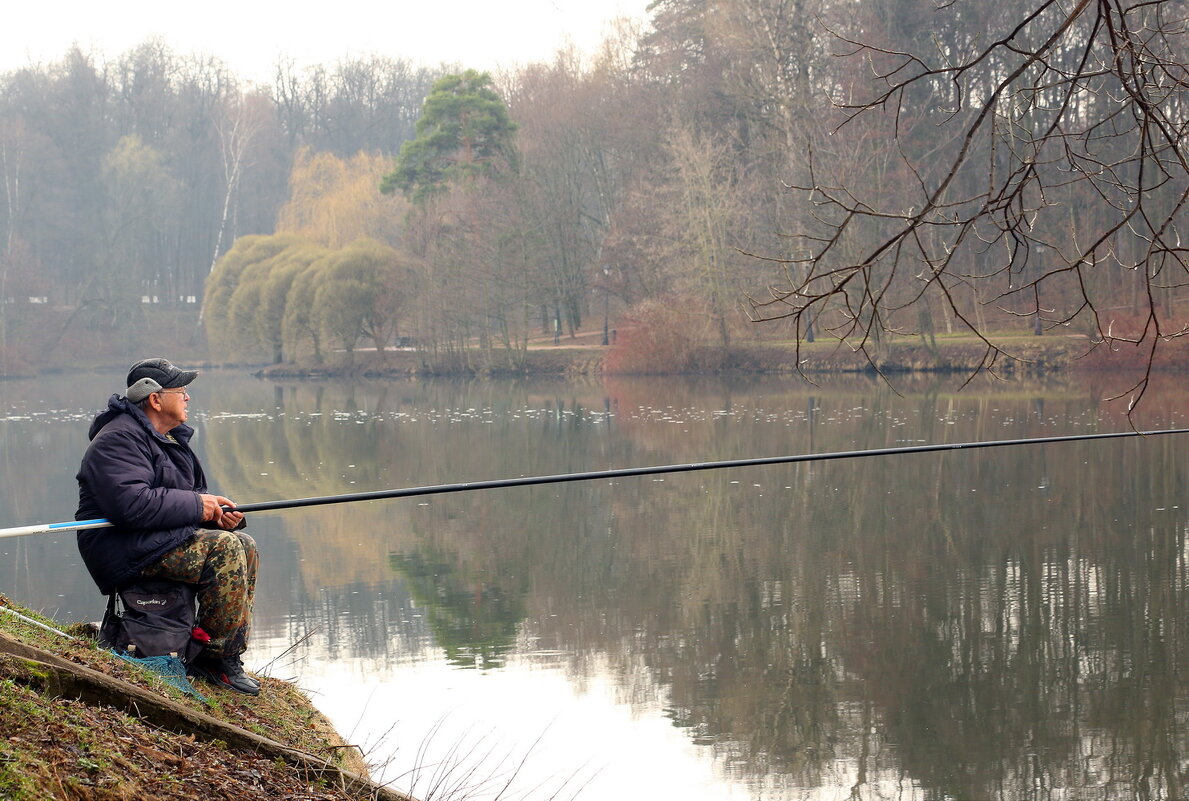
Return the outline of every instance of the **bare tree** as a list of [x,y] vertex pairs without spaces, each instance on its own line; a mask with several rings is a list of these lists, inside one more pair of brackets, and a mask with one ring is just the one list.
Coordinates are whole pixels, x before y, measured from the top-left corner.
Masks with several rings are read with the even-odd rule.
[[[1137,402],[1149,383],[1154,358],[1163,344],[1186,333],[1171,304],[1183,298],[1189,268],[1179,234],[1189,190],[1189,164],[1181,139],[1189,122],[1184,0],[1079,0],[974,4],[937,0],[931,20],[905,20],[901,14],[919,14],[920,4],[883,0],[866,5],[868,17],[825,22],[845,51],[843,63],[870,68],[870,77],[859,80],[841,70],[820,82],[844,117],[835,135],[864,134],[883,125],[902,180],[889,193],[872,195],[859,174],[840,184],[835,165],[811,156],[807,177],[797,185],[813,214],[797,238],[801,252],[794,258],[771,259],[782,264],[783,280],[751,305],[754,320],[791,319],[801,334],[813,325],[861,350],[877,370],[874,346],[881,335],[916,325],[918,304],[931,302],[977,338],[985,352],[976,372],[996,370],[1013,355],[994,336],[995,321],[1024,318],[1039,332],[1066,325],[1088,335],[1087,349],[1133,344],[1143,355],[1144,374],[1127,390]],[[853,101],[855,84],[866,88],[866,96]]]
[[[226,114],[216,125],[222,147],[224,191],[209,273],[213,272],[223,251],[224,240],[229,237],[229,228],[233,228],[232,217],[235,210],[234,203],[246,165],[246,157],[253,140],[263,126],[263,116],[266,112],[266,98],[255,95],[234,95],[228,98]],[[199,309],[196,331],[201,328],[207,308],[205,298]]]

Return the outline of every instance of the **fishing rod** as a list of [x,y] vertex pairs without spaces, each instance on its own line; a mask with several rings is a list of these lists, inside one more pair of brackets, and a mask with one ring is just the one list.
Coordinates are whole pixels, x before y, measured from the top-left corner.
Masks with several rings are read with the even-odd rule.
[[[707,470],[835,460],[987,448],[1189,433],[1189,429],[1147,430],[1006,440],[996,440],[894,447],[889,448],[781,456],[614,469],[553,475],[524,477],[383,490],[243,504],[234,507],[235,512],[248,513],[323,505],[505,488]],[[106,519],[91,519],[0,529],[0,538],[34,534],[108,527],[114,525]]]

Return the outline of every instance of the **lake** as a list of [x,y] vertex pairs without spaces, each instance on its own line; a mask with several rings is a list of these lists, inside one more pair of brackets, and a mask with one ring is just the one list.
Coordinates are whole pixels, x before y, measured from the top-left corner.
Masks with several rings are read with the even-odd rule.
[[[387,781],[420,797],[683,799],[1171,799],[1185,797],[1189,659],[1189,570],[1183,434],[765,466],[435,495],[252,514],[248,526],[263,550],[250,667],[301,686]],[[616,468],[1128,430],[1130,422],[1095,381],[999,382],[904,379],[893,390],[873,379],[732,378],[501,382],[481,381],[265,382],[240,373],[209,370],[191,387],[196,443],[214,487],[241,503]],[[72,519],[77,498],[74,477],[91,417],[120,386],[121,372],[0,382],[1,526]],[[65,622],[98,618],[103,607],[68,533],[0,540],[0,592]],[[1145,429],[1184,427],[1187,394],[1171,379],[1147,397],[1134,422]]]

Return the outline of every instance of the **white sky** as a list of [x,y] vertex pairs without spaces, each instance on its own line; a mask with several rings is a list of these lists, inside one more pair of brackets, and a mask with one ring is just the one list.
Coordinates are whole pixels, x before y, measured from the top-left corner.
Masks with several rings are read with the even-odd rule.
[[155,35],[181,55],[199,53],[220,56],[240,78],[268,82],[278,58],[290,58],[300,67],[318,63],[330,66],[345,58],[378,54],[433,66],[446,62],[488,71],[546,59],[569,42],[590,53],[602,39],[609,21],[620,16],[644,20],[647,0],[333,0],[315,3],[308,0],[205,0],[199,3],[182,0],[8,0],[0,33],[0,71],[60,60],[71,44],[110,60]]

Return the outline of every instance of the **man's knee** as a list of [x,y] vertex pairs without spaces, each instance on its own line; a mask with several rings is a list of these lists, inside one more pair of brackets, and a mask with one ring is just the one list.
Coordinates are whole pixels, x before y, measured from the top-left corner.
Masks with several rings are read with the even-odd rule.
[[227,532],[234,534],[238,539],[245,553],[254,554],[257,552],[257,546],[255,540],[250,536],[241,532],[237,531],[235,532]]
[[226,555],[243,555],[247,549],[243,542],[242,536],[236,532],[218,530],[205,532],[204,536],[208,542],[210,551]]
[[218,531],[216,532],[206,532],[202,535],[206,542],[207,552],[203,572],[205,581],[222,581],[234,576],[243,574],[247,568],[248,559],[240,539],[234,532]]

